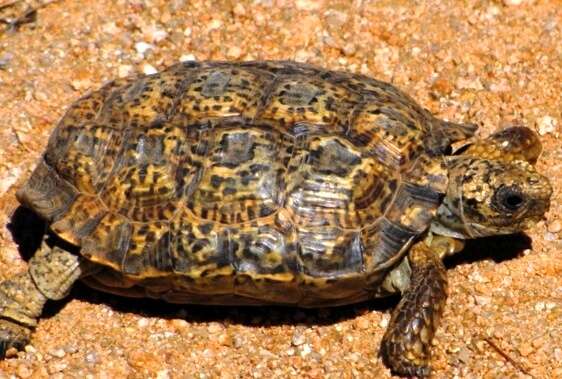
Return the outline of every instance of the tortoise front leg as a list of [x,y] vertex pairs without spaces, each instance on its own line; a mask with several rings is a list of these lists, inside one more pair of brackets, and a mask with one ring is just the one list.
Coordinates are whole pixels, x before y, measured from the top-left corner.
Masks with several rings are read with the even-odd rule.
[[41,314],[45,303],[49,300],[59,300],[66,296],[74,282],[86,271],[90,271],[91,265],[82,258],[58,247],[49,248],[44,241],[41,248],[31,259],[27,271],[0,283],[0,358],[4,357],[6,351],[11,347],[22,349],[29,341],[31,330],[37,323],[37,319]]
[[430,375],[431,369],[429,363],[431,352],[431,345],[443,311],[447,296],[447,280],[445,267],[439,257],[443,252],[433,250],[439,250],[447,248],[440,238],[439,245],[432,249],[423,241],[418,243],[411,248],[408,258],[412,271],[410,285],[403,294],[402,298],[392,315],[389,325],[383,338],[380,352],[385,364],[398,374],[411,376],[424,377]]

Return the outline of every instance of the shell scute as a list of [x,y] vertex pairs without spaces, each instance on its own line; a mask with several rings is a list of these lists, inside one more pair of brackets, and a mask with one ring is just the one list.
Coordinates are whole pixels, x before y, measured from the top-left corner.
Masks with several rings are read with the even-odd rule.
[[317,126],[323,126],[327,132],[340,133],[349,124],[351,115],[355,106],[361,101],[361,96],[354,92],[348,90],[344,87],[335,85],[328,82],[322,81],[315,77],[305,76],[286,76],[278,79],[268,93],[268,97],[264,102],[264,106],[259,111],[257,118],[278,121],[286,128],[296,127],[300,124],[309,124]]
[[201,69],[192,75],[178,103],[177,112],[186,115],[190,121],[199,123],[207,119],[212,119],[232,117],[251,119],[255,117],[259,104],[266,95],[268,86],[274,81],[274,76],[270,73],[247,69],[235,68],[227,66],[223,67],[219,66]]
[[277,132],[258,128],[241,128],[225,129],[218,128],[207,137],[213,140],[208,143],[212,146],[203,163],[201,177],[196,188],[188,200],[187,206],[199,217],[227,224],[244,222],[260,217],[265,217],[276,211],[280,205],[284,183],[285,166],[291,154],[291,141]]

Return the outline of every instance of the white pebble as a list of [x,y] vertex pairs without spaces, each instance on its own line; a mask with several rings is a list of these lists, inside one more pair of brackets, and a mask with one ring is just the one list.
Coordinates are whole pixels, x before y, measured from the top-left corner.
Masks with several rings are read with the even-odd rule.
[[102,30],[103,32],[111,35],[115,35],[119,33],[120,31],[115,22],[111,21],[112,22],[108,22],[103,25],[102,26]]
[[210,30],[218,29],[223,25],[222,21],[221,21],[217,19],[212,19],[208,26],[209,31]]
[[388,326],[390,319],[390,315],[388,314],[384,314],[382,317],[380,323],[379,321],[379,326],[382,328],[386,328]]
[[22,173],[20,168],[18,167],[14,167],[7,172],[5,176],[1,177],[0,178],[0,195],[3,194],[10,189],[12,185],[16,183],[21,174]]
[[298,10],[312,11],[319,10],[322,6],[322,1],[314,0],[297,0],[295,4]]
[[158,73],[158,70],[153,66],[147,63],[144,63],[142,67],[142,72],[146,75],[152,75]]
[[244,16],[246,13],[246,11],[243,5],[239,3],[237,3],[233,9],[233,13],[237,15],[238,16]]
[[551,222],[550,222],[547,227],[547,230],[552,233],[557,233],[561,231],[562,229],[562,224],[559,220],[555,220]]
[[182,62],[194,61],[198,60],[196,58],[193,54],[184,54],[180,56],[179,61]]
[[143,55],[148,51],[154,48],[155,47],[151,44],[142,41],[140,42],[135,43],[135,49],[137,52],[138,53]]
[[298,330],[297,328],[294,333],[291,342],[293,346],[298,346],[304,344],[306,341],[306,339],[302,330]]
[[507,6],[516,6],[520,5],[525,1],[523,0],[503,0],[503,4]]
[[537,302],[534,307],[534,309],[538,312],[543,311],[545,308],[545,303],[543,302]]
[[242,54],[242,50],[240,47],[236,46],[233,46],[228,49],[227,54],[226,52],[227,57],[235,59],[235,58],[239,58]]
[[547,115],[540,118],[536,121],[537,126],[537,130],[540,135],[543,135],[555,132],[557,127],[557,120],[552,117],[548,115]]
[[168,34],[165,30],[161,29],[157,29],[156,27],[149,27],[145,34],[149,39],[151,42],[156,43],[160,42],[166,39],[168,35]]
[[296,62],[304,62],[308,61],[311,56],[311,54],[305,50],[304,49],[300,49],[302,50],[297,51],[294,58]]
[[304,357],[312,352],[312,349],[310,345],[308,344],[304,344],[300,353],[301,357]]
[[118,68],[118,74],[119,78],[123,78],[127,77],[131,75],[135,72],[135,68],[131,65],[120,65]]
[[53,349],[49,351],[49,354],[52,356],[59,358],[63,358],[66,354],[64,350],[65,349],[59,348],[57,349]]

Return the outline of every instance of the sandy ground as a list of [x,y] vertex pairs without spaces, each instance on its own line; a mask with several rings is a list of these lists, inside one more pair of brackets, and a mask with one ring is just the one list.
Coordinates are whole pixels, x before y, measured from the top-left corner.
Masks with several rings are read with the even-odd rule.
[[[393,82],[439,116],[458,121],[471,120],[481,125],[482,136],[509,125],[526,125],[540,132],[545,151],[537,166],[552,179],[555,190],[548,218],[523,236],[498,238],[471,245],[464,253],[448,262],[451,294],[437,341],[433,362],[436,378],[562,378],[562,235],[561,231],[562,139],[561,91],[562,75],[561,1],[419,1],[338,1],[274,0],[250,1],[68,0],[54,2],[38,10],[35,22],[21,24],[17,30],[0,33],[0,275],[2,279],[25,269],[25,257],[15,241],[32,232],[30,226],[21,223],[14,192],[30,173],[56,123],[68,104],[104,81],[136,72],[150,73],[180,60],[231,59],[292,59],[362,73]],[[0,363],[0,377],[107,378],[111,377],[194,378],[341,378],[385,378],[391,376],[376,354],[394,300],[326,310],[216,308],[166,305],[160,302],[121,299],[76,286],[68,300],[49,306],[26,350]],[[10,1],[0,0],[0,18],[17,16],[16,8],[1,8]]]

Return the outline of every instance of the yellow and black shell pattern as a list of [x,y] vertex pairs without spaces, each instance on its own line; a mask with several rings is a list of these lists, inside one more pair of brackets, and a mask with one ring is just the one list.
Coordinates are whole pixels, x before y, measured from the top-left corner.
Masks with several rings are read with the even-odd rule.
[[102,289],[127,295],[156,297],[178,303],[236,304],[289,304],[303,306],[337,305],[356,302],[373,296],[388,272],[402,260],[410,244],[426,230],[447,188],[447,171],[442,157],[452,142],[472,136],[473,127],[439,121],[392,85],[363,76],[324,70],[303,63],[271,62],[185,62],[153,75],[114,81],[75,102],[59,123],[49,141],[46,152],[26,185],[17,193],[20,201],[46,219],[54,233],[80,248],[82,256],[107,268],[87,281]]

